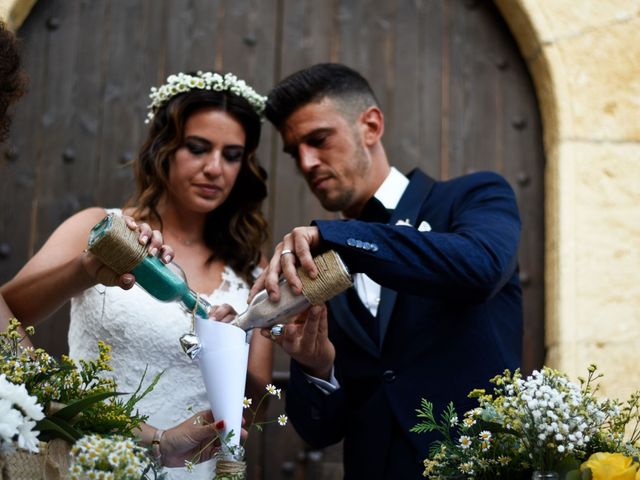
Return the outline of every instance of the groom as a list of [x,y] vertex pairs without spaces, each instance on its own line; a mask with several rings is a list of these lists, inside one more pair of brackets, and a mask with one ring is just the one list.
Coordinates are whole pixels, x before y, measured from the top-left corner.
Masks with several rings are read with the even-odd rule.
[[421,478],[422,462],[435,435],[410,433],[422,397],[432,402],[437,418],[450,400],[454,402],[459,414],[475,406],[466,393],[475,388],[488,387],[488,380],[505,369],[513,369],[521,365],[522,307],[517,271],[517,252],[520,233],[520,220],[513,191],[501,176],[484,171],[443,182],[435,181],[417,168],[405,176],[389,164],[381,139],[384,131],[384,116],[367,81],[356,71],[340,64],[319,64],[298,72],[281,81],[269,94],[266,115],[280,132],[285,148],[326,210],[342,212],[343,220],[315,220],[311,226],[297,227],[279,243],[268,267],[252,290],[252,296],[264,286],[274,300],[279,297],[278,278],[281,272],[297,292],[301,285],[295,269],[298,264],[313,276],[316,272],[311,256],[328,249],[336,249],[354,276],[355,287],[328,302],[327,308],[314,306],[307,313],[305,323],[288,324],[284,334],[274,339],[291,355],[291,376],[287,392],[287,412],[298,433],[313,447],[320,448],[344,440],[345,478],[392,479]]

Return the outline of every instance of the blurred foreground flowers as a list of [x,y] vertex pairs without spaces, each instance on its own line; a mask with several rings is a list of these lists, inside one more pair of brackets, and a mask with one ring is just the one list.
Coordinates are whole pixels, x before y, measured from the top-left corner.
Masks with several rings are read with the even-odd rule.
[[[11,319],[7,331],[0,333],[0,463],[14,464],[20,470],[20,462],[40,462],[35,455],[31,457],[20,452],[37,453],[53,439],[63,439],[69,446],[59,460],[59,465],[67,465],[69,460],[66,453],[73,444],[70,472],[73,478],[101,478],[124,479],[159,478],[156,473],[157,466],[152,456],[145,449],[135,446],[133,429],[148,418],[135,409],[136,403],[154,388],[161,374],[157,375],[143,391],[144,374],[137,388],[126,401],[120,398],[124,393],[118,392],[116,383],[109,376],[110,347],[102,342],[98,342],[99,356],[94,360],[80,360],[77,364],[65,355],[58,361],[42,349],[21,348],[20,343],[22,339],[17,319]],[[33,333],[33,328],[27,327],[24,331],[29,335]]]
[[595,381],[600,378],[595,366],[590,366],[587,379],[580,379],[580,386],[572,382],[563,373],[546,367],[525,378],[517,370],[513,373],[507,371],[491,380],[495,386],[492,392],[473,390],[469,396],[478,399],[479,407],[464,413],[460,422],[452,404],[436,419],[431,402],[423,400],[417,416],[422,419],[411,431],[417,432],[438,431],[444,439],[434,443],[425,462],[424,476],[431,479],[453,478],[476,479],[493,479],[498,478],[529,479],[534,471],[554,471],[567,480],[600,479],[640,480],[634,477],[638,468],[638,454],[640,450],[640,392],[636,392],[625,402],[597,398]]

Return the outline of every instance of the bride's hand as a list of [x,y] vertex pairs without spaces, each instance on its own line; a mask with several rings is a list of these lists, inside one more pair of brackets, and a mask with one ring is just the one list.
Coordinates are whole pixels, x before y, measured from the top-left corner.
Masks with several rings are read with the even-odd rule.
[[[216,422],[211,411],[207,410],[199,412],[176,426],[165,431],[160,440],[160,449],[162,464],[167,467],[184,467],[185,461],[202,462],[209,460],[220,447],[219,432],[224,429],[224,421],[220,420]],[[248,432],[242,427],[240,437],[242,441],[246,440]]]
[[[135,282],[135,277],[132,273],[127,273],[120,275],[104,264],[95,256],[86,250],[82,257],[82,265],[90,277],[96,282],[108,286],[118,286],[126,290],[131,288]],[[125,222],[130,229],[139,233],[138,240],[141,245],[145,245],[149,253],[154,256],[158,256],[163,263],[167,264],[171,262],[174,256],[174,253],[171,247],[163,244],[163,238],[161,232],[157,230],[153,230],[147,223],[142,223],[138,224],[132,217],[124,216]]]
[[229,323],[236,318],[238,314],[232,306],[228,304],[224,304],[220,305],[213,305],[210,314],[210,318],[225,323]]
[[220,446],[220,442],[217,438],[217,430],[224,428],[224,422],[220,421],[214,424],[214,418],[211,411],[201,411],[176,426],[165,431],[160,440],[160,452],[163,465],[169,467],[184,467],[185,461],[202,462],[210,459]]

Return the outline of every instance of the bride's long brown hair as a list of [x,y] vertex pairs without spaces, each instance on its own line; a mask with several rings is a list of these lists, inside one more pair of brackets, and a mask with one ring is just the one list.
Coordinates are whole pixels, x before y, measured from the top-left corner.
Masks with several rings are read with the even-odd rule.
[[213,108],[227,113],[242,125],[246,138],[244,158],[235,184],[229,196],[222,205],[207,214],[204,232],[204,240],[213,253],[207,261],[222,260],[251,284],[252,272],[259,262],[262,247],[268,239],[267,222],[261,211],[262,203],[267,194],[266,181],[266,171],[259,165],[256,154],[261,128],[260,117],[245,99],[228,91],[220,91],[196,89],[177,95],[157,111],[152,119],[148,135],[133,164],[137,190],[124,207],[133,209],[133,218],[158,221],[162,230],[162,220],[157,210],[158,203],[168,187],[169,162],[184,142],[184,130],[188,118],[201,108]]

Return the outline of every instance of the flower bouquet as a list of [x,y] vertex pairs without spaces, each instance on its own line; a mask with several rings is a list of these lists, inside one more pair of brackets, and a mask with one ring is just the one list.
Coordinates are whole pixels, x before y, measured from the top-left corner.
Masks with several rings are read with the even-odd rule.
[[[69,471],[69,451],[72,445],[88,435],[133,437],[133,429],[147,419],[135,410],[136,403],[152,390],[159,379],[160,374],[155,377],[147,388],[142,390],[144,374],[136,391],[125,401],[121,399],[114,381],[106,375],[110,370],[110,346],[99,342],[99,355],[96,360],[80,361],[77,366],[67,355],[58,361],[41,349],[27,349],[20,346],[19,322],[12,318],[8,329],[0,335],[0,480],[41,479],[67,478]],[[151,456],[147,456],[146,464],[135,476],[107,475],[108,478],[127,479],[141,479],[145,471],[156,472]],[[93,454],[86,458],[93,459],[94,471],[113,472],[115,467],[98,465],[98,457]],[[29,336],[34,332],[31,326],[24,329]],[[86,473],[74,478],[94,478]],[[78,463],[78,455],[72,457]]]
[[546,367],[525,378],[517,370],[513,373],[507,371],[491,380],[495,386],[492,392],[474,390],[468,396],[478,399],[479,406],[465,413],[460,421],[452,403],[436,420],[432,404],[424,399],[417,413],[421,421],[411,430],[418,433],[437,430],[443,439],[434,443],[424,464],[424,476],[433,479],[505,479],[626,480],[640,480],[638,457],[640,450],[640,392],[636,392],[624,403],[614,400],[596,398],[597,386],[594,382],[600,378],[595,366],[590,366],[587,379],[580,378],[580,385],[573,383],[562,373]]

